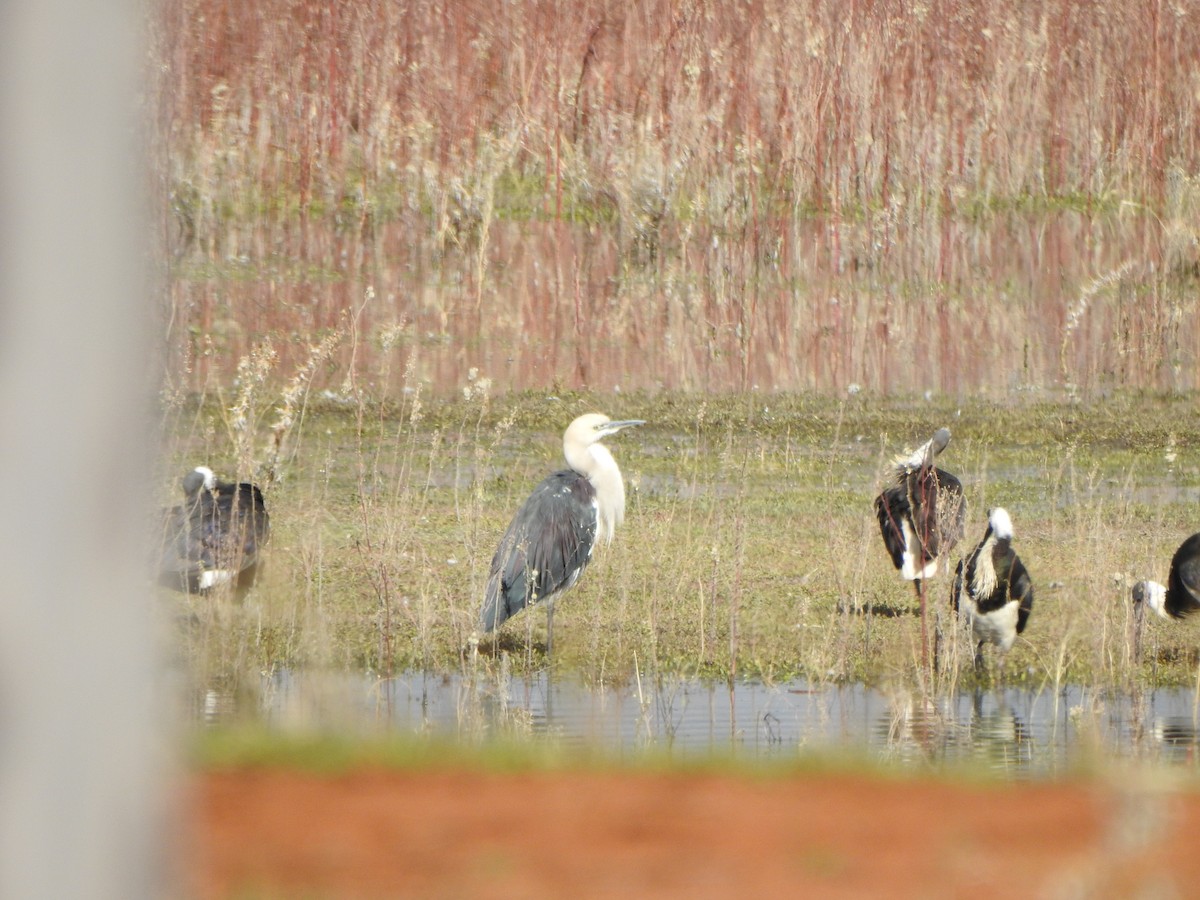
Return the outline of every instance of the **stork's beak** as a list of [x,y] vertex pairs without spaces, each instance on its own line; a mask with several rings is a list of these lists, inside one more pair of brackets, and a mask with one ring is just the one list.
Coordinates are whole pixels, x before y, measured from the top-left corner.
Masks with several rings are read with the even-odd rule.
[[925,455],[922,465],[927,465],[932,466],[937,456],[945,449],[949,442],[951,435],[949,429],[943,427],[937,430],[926,446]]

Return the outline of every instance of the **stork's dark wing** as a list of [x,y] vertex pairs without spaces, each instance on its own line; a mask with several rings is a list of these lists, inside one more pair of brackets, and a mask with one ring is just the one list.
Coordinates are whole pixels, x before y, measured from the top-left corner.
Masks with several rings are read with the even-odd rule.
[[965,504],[961,482],[953,475],[940,469],[926,468],[913,474],[908,480],[909,501],[914,511],[913,517],[918,539],[923,547],[925,559],[935,559],[949,552],[963,536],[965,516]]
[[1173,616],[1180,618],[1191,614],[1200,609],[1200,533],[1196,533],[1183,542],[1174,555],[1169,575],[1168,590],[1168,610]]
[[198,507],[189,508],[178,506],[164,511],[158,567],[158,582],[164,586],[181,591],[197,592],[199,574],[202,569],[201,558],[203,550],[198,528],[199,522]]
[[587,564],[595,541],[597,524],[594,489],[585,477],[567,469],[550,476],[541,483],[519,509],[502,539],[492,562],[480,619],[481,630],[489,632],[528,605],[548,598],[573,584]]
[[261,490],[251,483],[228,484],[222,483],[217,486],[214,497],[205,505],[203,533],[205,564],[212,568],[249,572],[257,565],[259,546],[268,542],[270,531],[269,520]]
[[965,560],[960,558],[956,568],[951,597],[951,607],[956,613],[959,609],[959,595],[963,588],[964,580],[964,570]]
[[1031,613],[1034,597],[1032,582],[1025,567],[1018,556],[1013,553],[1009,579],[1009,590],[1010,598],[1019,601],[1017,632],[1023,633]]
[[997,587],[990,602],[980,606],[981,611],[987,612],[999,609],[1011,601],[1019,602],[1018,612],[1017,633],[1023,633],[1032,609],[1033,601],[1033,589],[1031,580],[1025,567],[1007,540],[996,545],[993,560],[996,574]]
[[974,580],[978,556],[982,551],[986,542],[986,536],[965,559],[960,559],[956,568],[954,585],[952,593],[952,607],[956,612],[959,608],[959,594],[964,590],[970,591],[970,587]]
[[903,519],[911,514],[911,509],[904,489],[900,486],[893,486],[883,491],[875,500],[875,507],[885,546],[893,561],[895,568],[900,569],[903,564],[903,554],[905,550],[905,543],[901,525]]

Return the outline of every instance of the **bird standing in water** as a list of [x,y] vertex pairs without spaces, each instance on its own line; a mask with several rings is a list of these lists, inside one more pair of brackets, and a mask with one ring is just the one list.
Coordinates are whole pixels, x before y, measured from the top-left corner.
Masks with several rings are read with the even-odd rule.
[[955,610],[964,609],[971,618],[973,635],[978,640],[975,656],[975,669],[980,672],[983,668],[983,644],[992,642],[1006,658],[1018,635],[1025,630],[1033,606],[1033,586],[1027,570],[1012,548],[1013,530],[1011,518],[1005,509],[997,507],[990,511],[988,525],[984,537],[970,555],[958,565],[952,597]]
[[1145,612],[1147,607],[1163,619],[1183,619],[1200,610],[1200,532],[1186,539],[1178,548],[1172,558],[1167,585],[1147,580],[1140,581],[1132,588],[1132,599],[1134,603],[1134,659],[1139,662],[1141,657],[1141,643]]
[[261,489],[252,484],[219,482],[210,468],[200,465],[182,479],[184,504],[166,511],[162,551],[159,564],[159,582],[167,587],[191,593],[202,593],[228,583],[242,592],[254,584],[260,565],[260,548],[269,541],[270,526]]
[[897,458],[891,468],[892,484],[875,499],[875,507],[885,545],[902,578],[913,582],[918,598],[921,616],[923,661],[928,662],[925,580],[936,574],[940,557],[948,554],[962,536],[966,509],[961,482],[954,475],[934,466],[935,459],[950,442],[950,430],[941,427],[929,440],[910,455]]
[[610,542],[624,516],[625,492],[621,472],[610,451],[598,442],[624,428],[644,424],[642,420],[612,421],[606,415],[591,413],[576,418],[565,431],[562,445],[569,468],[552,474],[539,484],[514,516],[492,560],[479,620],[480,631],[488,634],[526,607],[541,602],[547,609],[547,656],[552,652],[554,603],[557,596],[574,585],[588,564],[598,541]]

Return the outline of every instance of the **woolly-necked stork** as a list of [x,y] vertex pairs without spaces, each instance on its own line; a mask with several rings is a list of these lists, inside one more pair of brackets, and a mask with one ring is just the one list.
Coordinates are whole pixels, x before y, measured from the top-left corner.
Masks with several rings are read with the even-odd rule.
[[246,590],[253,584],[260,566],[260,548],[269,541],[270,525],[261,489],[250,483],[219,482],[210,468],[200,465],[182,479],[184,503],[166,512],[159,569],[159,582],[174,589],[192,593],[204,593],[223,584],[240,590]]
[[1145,608],[1148,607],[1164,619],[1182,619],[1200,610],[1200,532],[1189,537],[1179,546],[1172,558],[1167,585],[1147,580],[1140,581],[1133,586],[1132,595],[1134,606],[1134,636],[1135,658],[1140,660],[1140,647]]
[[1033,604],[1033,586],[1027,571],[1012,547],[1013,531],[1011,519],[1006,509],[997,507],[990,511],[985,535],[969,556],[958,563],[952,597],[954,609],[965,610],[971,621],[973,634],[976,640],[975,666],[977,671],[983,668],[983,644],[992,643],[1006,656],[1019,634],[1025,630]]
[[941,427],[930,440],[910,455],[897,458],[891,468],[892,484],[875,499],[875,507],[885,545],[902,578],[913,582],[919,598],[923,598],[922,581],[936,574],[940,557],[948,553],[962,536],[966,509],[962,485],[954,475],[934,466],[935,459],[950,442],[950,430]]
[[527,606],[542,602],[547,610],[547,655],[552,651],[554,602],[557,596],[574,585],[588,564],[598,538],[608,543],[624,517],[625,491],[621,472],[611,452],[598,441],[627,427],[645,424],[642,420],[611,421],[606,415],[591,413],[576,418],[564,433],[563,450],[569,469],[556,472],[542,481],[515,514],[492,560],[479,622],[482,633],[489,633]]

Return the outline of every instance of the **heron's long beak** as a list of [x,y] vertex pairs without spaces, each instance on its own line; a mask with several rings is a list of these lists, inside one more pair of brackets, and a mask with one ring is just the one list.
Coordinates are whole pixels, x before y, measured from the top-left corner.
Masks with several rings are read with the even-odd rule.
[[606,433],[614,433],[624,428],[632,426],[638,426],[646,424],[644,420],[622,420],[620,421],[611,421],[600,427],[600,430]]

